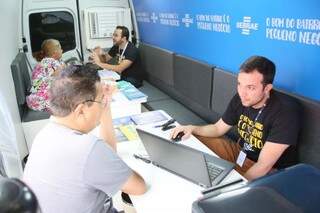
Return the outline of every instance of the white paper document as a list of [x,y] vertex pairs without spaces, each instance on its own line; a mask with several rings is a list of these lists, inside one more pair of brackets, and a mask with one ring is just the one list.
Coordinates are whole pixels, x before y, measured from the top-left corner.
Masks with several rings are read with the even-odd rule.
[[99,70],[98,73],[102,81],[103,80],[120,80],[120,75],[116,72],[109,70],[103,69],[105,70]]

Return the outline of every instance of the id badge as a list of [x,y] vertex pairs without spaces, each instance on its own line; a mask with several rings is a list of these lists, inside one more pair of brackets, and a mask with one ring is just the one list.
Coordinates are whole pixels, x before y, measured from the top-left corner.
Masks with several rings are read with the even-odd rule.
[[241,150],[239,153],[236,163],[241,167],[242,167],[246,158],[246,153],[245,152]]

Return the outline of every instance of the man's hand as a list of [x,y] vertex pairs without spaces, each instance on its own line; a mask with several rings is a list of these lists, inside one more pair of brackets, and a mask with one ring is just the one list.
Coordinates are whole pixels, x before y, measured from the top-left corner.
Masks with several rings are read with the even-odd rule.
[[103,98],[102,102],[105,103],[105,107],[106,109],[110,108],[111,103],[112,99],[112,94],[114,90],[114,86],[113,86],[109,84],[102,84],[102,88]]
[[98,46],[94,48],[93,51],[95,53],[98,55],[100,55],[105,54],[105,53],[101,47],[99,46]]
[[109,85],[102,84],[102,89],[103,97],[101,101],[103,104],[104,102],[104,107],[100,120],[100,138],[101,138],[105,141],[116,151],[116,144],[117,142],[112,121],[111,109],[112,91],[111,86]]
[[94,63],[98,65],[98,67],[100,63],[101,63],[99,55],[95,52],[92,52],[90,55],[90,57]]
[[182,132],[184,133],[184,137],[183,135],[182,140],[188,139],[191,135],[193,131],[195,128],[195,126],[189,125],[185,126],[179,126],[173,129],[170,135],[170,138],[174,138],[179,134],[177,133]]

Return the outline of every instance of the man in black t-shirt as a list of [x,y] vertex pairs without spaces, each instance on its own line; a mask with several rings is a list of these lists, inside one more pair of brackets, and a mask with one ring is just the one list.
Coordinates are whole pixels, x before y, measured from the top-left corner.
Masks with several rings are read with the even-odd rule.
[[97,64],[100,68],[111,70],[116,72],[121,75],[121,80],[127,81],[131,83],[135,86],[138,87],[142,86],[142,74],[140,58],[138,50],[132,43],[128,41],[129,37],[129,30],[124,26],[117,26],[114,32],[113,37],[113,47],[106,54],[100,47],[96,47],[93,52],[90,56],[96,65]]
[[[298,105],[280,93],[272,90],[275,73],[275,67],[274,63],[265,57],[257,56],[253,56],[245,61],[241,66],[238,76],[238,93],[233,97],[221,119],[214,124],[203,126],[181,126],[174,129],[171,135],[173,138],[182,130],[185,134],[184,138],[188,138],[193,133],[207,146],[219,156],[227,160],[237,163],[236,170],[250,180],[264,175],[275,169],[283,168],[291,165],[296,162],[295,150],[299,129],[299,122]],[[237,143],[233,143],[221,137],[230,130],[232,126],[236,126],[239,137]]]

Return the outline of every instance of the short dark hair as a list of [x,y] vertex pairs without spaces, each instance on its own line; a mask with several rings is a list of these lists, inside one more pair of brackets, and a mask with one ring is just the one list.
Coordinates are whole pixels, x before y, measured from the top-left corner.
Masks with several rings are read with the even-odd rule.
[[130,36],[128,28],[124,26],[117,26],[116,29],[120,29],[121,31],[121,35],[122,39],[124,37],[126,37],[127,40],[129,40],[129,34]]
[[[59,76],[54,79],[49,90],[49,104],[51,113],[56,116],[63,117],[68,115],[75,109],[77,105],[86,101],[87,100],[95,100],[97,93],[96,83],[100,82],[100,78],[96,69],[90,68],[89,66],[81,65],[82,66],[71,65],[62,70]],[[93,103],[89,102],[85,102],[90,106]]]
[[240,66],[240,72],[250,73],[256,70],[261,74],[263,75],[263,84],[272,84],[273,82],[276,70],[276,66],[275,65],[272,61],[265,57],[261,56],[253,56],[249,58]]

